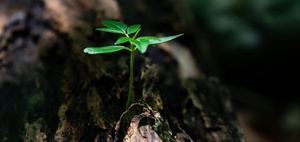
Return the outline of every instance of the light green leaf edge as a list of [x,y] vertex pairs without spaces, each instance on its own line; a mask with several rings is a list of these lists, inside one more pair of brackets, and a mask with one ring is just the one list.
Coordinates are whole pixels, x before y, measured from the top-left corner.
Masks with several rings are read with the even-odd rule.
[[123,23],[116,21],[108,20],[104,20],[102,21],[103,25],[111,29],[122,32],[122,34],[126,34],[127,25]]
[[120,38],[114,43],[115,45],[120,44],[127,42],[128,42],[133,39],[129,37],[122,37]]
[[165,37],[161,37],[160,36],[159,41],[153,41],[149,44],[157,44],[169,41],[181,36],[185,34],[177,34],[179,35],[174,35]]
[[133,26],[129,26],[127,29],[127,34],[131,34],[137,32],[140,28],[141,25],[131,25]]
[[85,54],[86,53],[91,54],[96,54],[107,53],[116,52],[126,48],[125,46],[104,46],[102,47],[88,47],[83,50]]
[[141,53],[145,53],[146,52],[149,45],[149,40],[143,39],[138,39],[140,40],[137,39],[138,42],[139,40],[140,46],[141,47],[137,47],[138,49]]
[[131,40],[131,43],[142,53],[144,53],[142,49],[143,49],[141,42],[137,40]]
[[136,39],[139,40],[143,40],[141,39],[146,40],[150,41],[149,42],[149,44],[153,44],[160,41],[161,40],[157,37],[153,36],[143,36]]
[[97,28],[94,30],[97,30],[110,33],[123,34],[123,32],[121,31],[109,28]]

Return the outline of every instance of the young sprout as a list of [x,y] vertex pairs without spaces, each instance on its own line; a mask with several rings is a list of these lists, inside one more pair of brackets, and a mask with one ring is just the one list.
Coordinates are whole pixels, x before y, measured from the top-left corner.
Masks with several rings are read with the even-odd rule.
[[[130,53],[130,72],[129,83],[128,96],[126,104],[126,110],[127,110],[131,101],[132,94],[133,88],[133,77],[134,59],[135,51],[138,50],[142,53],[146,52],[149,45],[153,44],[157,44],[169,41],[183,35],[184,34],[180,34],[171,36],[164,37],[146,36],[137,37],[138,34],[141,29],[141,25],[132,25],[128,27],[126,24],[117,21],[107,20],[103,20],[102,22],[105,27],[103,28],[98,28],[94,29],[97,30],[105,32],[117,34],[121,34],[123,36],[119,38],[118,38],[116,42],[114,44],[116,45],[97,47],[86,47],[84,50],[85,53],[92,54],[96,54],[107,53],[116,52],[122,50],[128,50]],[[119,44],[127,43],[126,42],[130,43],[130,47],[127,47]]]

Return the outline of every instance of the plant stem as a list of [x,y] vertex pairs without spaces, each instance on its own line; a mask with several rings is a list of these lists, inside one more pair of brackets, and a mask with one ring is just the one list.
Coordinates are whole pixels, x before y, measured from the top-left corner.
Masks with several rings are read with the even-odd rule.
[[133,47],[134,46],[131,46],[130,59],[130,71],[129,84],[129,88],[128,92],[129,90],[126,106],[126,110],[127,110],[131,101],[132,94],[133,90],[133,75],[134,61],[134,57],[135,51]]

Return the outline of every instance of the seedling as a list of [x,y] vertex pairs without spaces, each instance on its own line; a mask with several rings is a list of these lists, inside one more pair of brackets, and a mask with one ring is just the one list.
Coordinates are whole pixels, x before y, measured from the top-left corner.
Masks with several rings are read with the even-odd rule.
[[[183,35],[184,34],[180,34],[171,36],[164,37],[146,36],[137,37],[138,34],[141,29],[141,25],[132,25],[128,27],[126,24],[117,21],[107,20],[103,20],[102,22],[105,27],[103,28],[98,28],[94,29],[97,30],[105,32],[117,34],[121,34],[123,36],[119,38],[118,38],[116,42],[114,44],[116,45],[97,47],[86,47],[84,50],[85,53],[92,54],[96,54],[107,53],[116,52],[122,50],[128,50],[130,53],[130,71],[128,96],[126,106],[126,110],[127,110],[131,101],[132,94],[133,88],[133,71],[134,63],[135,51],[138,50],[142,53],[145,53],[149,45],[162,43],[165,42],[169,41]],[[119,44],[127,43],[125,42],[130,43],[130,47],[127,47]]]

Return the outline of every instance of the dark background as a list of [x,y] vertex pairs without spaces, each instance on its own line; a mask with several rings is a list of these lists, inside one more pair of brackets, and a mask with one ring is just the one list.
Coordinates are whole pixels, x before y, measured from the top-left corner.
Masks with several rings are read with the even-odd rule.
[[[201,28],[201,32],[205,37],[213,54],[214,63],[218,68],[213,72],[205,72],[210,75],[215,75],[221,78],[222,82],[230,88],[238,111],[239,116],[251,112],[246,118],[253,128],[271,139],[262,141],[297,141],[297,139],[289,138],[294,136],[299,138],[300,122],[300,110],[299,81],[300,77],[299,72],[299,62],[300,44],[299,40],[300,34],[300,1],[294,0],[271,0],[273,1],[249,0],[240,1],[234,0],[227,1],[217,0],[188,0],[187,3],[195,17],[195,21]],[[278,139],[279,135],[283,137],[281,140]],[[255,138],[248,138],[254,140]]]

